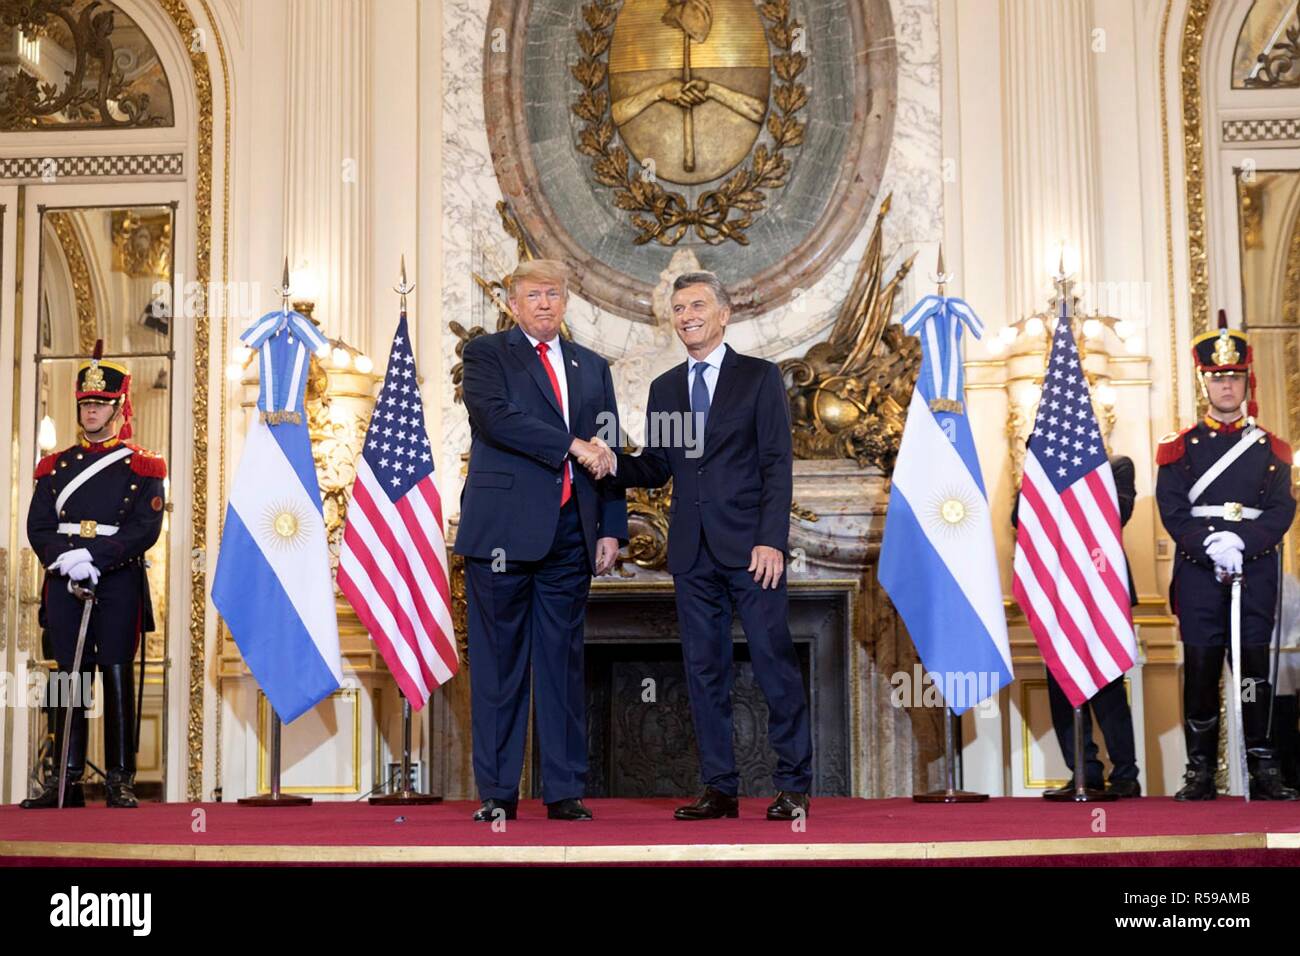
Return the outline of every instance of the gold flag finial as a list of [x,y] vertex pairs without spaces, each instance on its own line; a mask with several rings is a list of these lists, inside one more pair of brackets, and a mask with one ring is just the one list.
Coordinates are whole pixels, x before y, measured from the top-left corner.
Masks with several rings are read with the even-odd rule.
[[400,276],[398,285],[394,286],[394,291],[398,293],[401,297],[401,310],[404,314],[407,309],[407,295],[414,290],[415,284],[408,281],[407,276],[404,253],[402,253],[400,261]]

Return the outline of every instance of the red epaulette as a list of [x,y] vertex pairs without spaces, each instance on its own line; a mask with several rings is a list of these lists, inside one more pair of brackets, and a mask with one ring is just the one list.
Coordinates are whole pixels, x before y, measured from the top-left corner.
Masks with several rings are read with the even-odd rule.
[[45,456],[39,461],[34,473],[34,478],[39,479],[45,476],[52,474],[56,463],[61,453],[55,452]]
[[166,478],[167,472],[165,459],[160,455],[156,455],[140,447],[128,444],[133,453],[130,459],[130,467],[136,473],[145,477]]
[[1285,441],[1276,435],[1269,432],[1273,454],[1289,467],[1293,464],[1293,454],[1291,446]]
[[1196,426],[1191,426],[1178,432],[1172,432],[1161,439],[1158,445],[1156,459],[1158,467],[1173,463],[1182,458],[1185,453],[1185,435]]

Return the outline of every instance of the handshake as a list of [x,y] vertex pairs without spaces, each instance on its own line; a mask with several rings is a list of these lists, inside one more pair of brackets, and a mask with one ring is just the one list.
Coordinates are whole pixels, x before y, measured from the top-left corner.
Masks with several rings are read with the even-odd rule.
[[1214,562],[1218,581],[1226,581],[1242,573],[1244,544],[1243,540],[1234,532],[1221,531],[1210,534],[1203,542],[1207,556]]
[[616,460],[614,451],[598,436],[594,436],[588,441],[575,438],[570,447],[570,452],[585,469],[598,481],[614,472]]
[[89,579],[92,587],[97,585],[100,573],[93,563],[92,556],[86,548],[81,548],[61,553],[50,566],[49,570],[66,576],[75,582],[83,582]]

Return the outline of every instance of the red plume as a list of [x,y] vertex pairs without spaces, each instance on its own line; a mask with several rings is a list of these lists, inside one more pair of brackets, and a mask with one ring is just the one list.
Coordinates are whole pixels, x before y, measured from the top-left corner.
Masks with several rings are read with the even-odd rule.
[[134,433],[131,424],[133,412],[129,391],[130,385],[130,376],[126,375],[122,384],[123,397],[123,407],[122,411],[123,423],[117,437],[124,442],[130,439]]
[[1225,309],[1218,309],[1218,318],[1217,327],[1221,330],[1226,329],[1229,327]]
[[97,361],[103,358],[103,339],[97,339],[95,343],[92,355],[92,358]]

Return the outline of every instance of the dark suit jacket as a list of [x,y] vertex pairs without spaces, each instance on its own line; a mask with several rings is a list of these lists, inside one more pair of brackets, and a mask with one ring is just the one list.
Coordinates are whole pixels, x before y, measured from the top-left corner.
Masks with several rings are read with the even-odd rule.
[[[560,505],[562,473],[573,437],[590,438],[611,421],[617,423],[617,409],[609,366],[601,356],[579,345],[557,338],[565,365],[571,425],[568,429],[545,368],[520,327],[470,340],[463,350],[463,393],[471,427],[471,448],[467,479],[461,494],[461,516],[454,547],[455,553],[476,558],[494,558],[494,549],[502,548],[507,561],[536,561],[546,556],[554,541]],[[591,566],[594,570],[596,538],[613,537],[627,544],[627,517],[623,492],[607,482],[599,487],[575,461],[573,484]]]
[[779,369],[771,362],[738,353],[726,347],[707,421],[702,449],[684,447],[680,423],[691,415],[688,391],[688,362],[675,367],[652,382],[647,405],[646,446],[638,457],[619,453],[617,471],[608,481],[618,487],[660,487],[671,477],[674,483],[668,537],[667,571],[674,574],[688,571],[695,562],[702,533],[719,562],[728,567],[748,567],[754,545],[766,545],[785,552],[788,544],[793,454],[788,400]]

